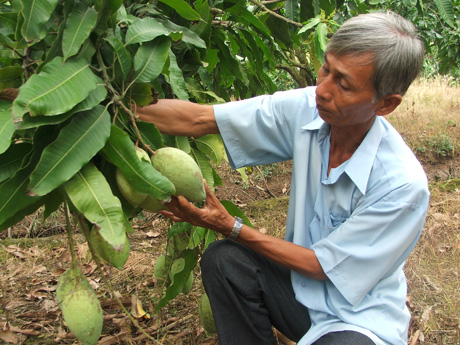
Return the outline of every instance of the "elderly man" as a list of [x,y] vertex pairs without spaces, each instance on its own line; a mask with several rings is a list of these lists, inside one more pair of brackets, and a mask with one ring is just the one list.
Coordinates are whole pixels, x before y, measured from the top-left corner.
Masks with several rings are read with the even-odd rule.
[[142,120],[154,122],[165,134],[198,136],[208,133],[221,133],[232,167],[266,164],[293,159],[293,171],[285,239],[273,238],[243,224],[228,213],[207,187],[206,206],[197,208],[182,197],[174,198],[162,214],[175,221],[184,221],[220,232],[230,239],[215,242],[204,254],[201,262],[203,283],[211,302],[220,344],[276,344],[272,326],[299,344],[406,344],[410,315],[406,305],[406,282],[403,270],[404,263],[419,238],[425,219],[429,197],[426,177],[421,166],[402,138],[384,118],[400,104],[402,97],[421,69],[423,58],[423,46],[410,22],[391,12],[360,15],[347,21],[332,37],[315,86],[213,106],[174,100],[161,100],[158,104],[138,109],[137,113]]

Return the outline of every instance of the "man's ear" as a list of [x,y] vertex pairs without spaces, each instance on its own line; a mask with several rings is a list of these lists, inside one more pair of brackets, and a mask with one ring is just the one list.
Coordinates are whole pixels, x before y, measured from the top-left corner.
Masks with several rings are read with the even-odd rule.
[[392,94],[384,96],[377,103],[376,115],[384,116],[385,115],[389,114],[395,110],[400,104],[402,100],[402,96],[398,94]]

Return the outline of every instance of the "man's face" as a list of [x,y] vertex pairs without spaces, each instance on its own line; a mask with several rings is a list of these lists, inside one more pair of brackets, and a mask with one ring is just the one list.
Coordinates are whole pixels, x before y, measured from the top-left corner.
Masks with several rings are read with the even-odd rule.
[[373,70],[372,55],[366,54],[358,56],[354,55],[349,55],[337,57],[330,53],[325,56],[325,61],[318,74],[316,94],[317,107],[321,118],[331,126],[346,127],[350,130],[350,126],[359,127],[371,125],[375,116],[378,105],[373,102],[374,94],[374,89],[371,80]]

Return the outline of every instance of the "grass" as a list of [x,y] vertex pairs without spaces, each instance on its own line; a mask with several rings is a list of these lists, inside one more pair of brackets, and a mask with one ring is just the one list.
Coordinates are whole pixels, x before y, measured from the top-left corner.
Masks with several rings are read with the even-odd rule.
[[459,113],[460,89],[458,86],[452,86],[452,79],[447,77],[438,77],[431,79],[421,79],[417,81],[412,85],[403,99],[402,103],[393,113],[388,116],[389,121],[397,128],[413,151],[420,156],[433,158],[446,157],[453,158],[460,145],[460,117]]

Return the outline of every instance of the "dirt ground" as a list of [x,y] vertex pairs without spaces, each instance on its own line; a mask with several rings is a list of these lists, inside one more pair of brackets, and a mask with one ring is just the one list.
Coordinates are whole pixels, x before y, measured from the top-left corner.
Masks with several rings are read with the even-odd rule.
[[[199,268],[195,269],[195,279],[192,291],[188,295],[181,294],[157,314],[152,312],[163,291],[153,275],[153,266],[157,257],[164,253],[166,238],[166,222],[158,215],[146,214],[143,218],[136,219],[134,223],[135,233],[130,235],[131,254],[124,268],[120,270],[106,266],[99,270],[91,258],[83,237],[77,235],[78,249],[84,271],[97,293],[104,311],[104,329],[99,344],[219,344],[216,336],[205,332],[200,323],[198,315],[198,302],[202,293]],[[38,213],[30,216],[12,229],[1,234],[0,245],[0,344],[79,344],[65,326],[55,299],[56,286],[60,275],[70,265],[70,257],[63,223],[57,215],[43,222]],[[248,182],[244,183],[238,172],[232,171],[226,163],[218,170],[224,184],[215,193],[222,200],[230,200],[242,209],[257,228],[275,236],[283,237],[290,183],[290,162],[275,165],[254,168],[248,175]],[[409,345],[422,344],[459,344],[460,322],[454,319],[445,319],[439,329],[447,331],[441,336],[427,332],[427,323],[437,315],[437,306],[419,304],[416,296],[410,295],[408,303],[413,315]],[[423,163],[431,183],[460,177],[460,164],[457,159],[427,159]],[[450,250],[460,255],[460,245],[453,243]],[[119,302],[131,313],[131,320],[122,309]],[[281,335],[279,344],[289,344]],[[409,269],[417,271],[416,263],[412,263]],[[415,280],[416,274],[409,274],[409,287],[411,276]],[[437,284],[434,280],[432,289],[436,289]],[[460,237],[460,229],[456,230]]]

